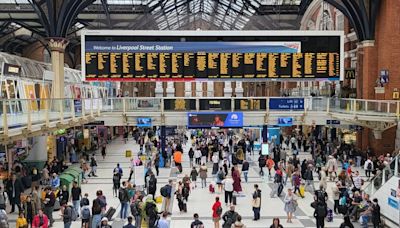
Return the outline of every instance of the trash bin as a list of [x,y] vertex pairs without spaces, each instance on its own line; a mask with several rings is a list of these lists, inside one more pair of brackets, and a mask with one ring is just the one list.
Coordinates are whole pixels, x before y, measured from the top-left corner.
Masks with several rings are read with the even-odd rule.
[[82,170],[78,167],[71,167],[67,169],[63,172],[63,174],[67,174],[71,175],[78,184],[78,186],[80,186],[82,179]]
[[72,175],[69,174],[64,172],[64,173],[60,175],[60,186],[64,186],[64,184],[67,188],[69,192],[70,191],[72,187],[72,184],[75,179]]
[[130,150],[126,150],[125,155],[126,158],[128,158],[132,157],[132,151]]

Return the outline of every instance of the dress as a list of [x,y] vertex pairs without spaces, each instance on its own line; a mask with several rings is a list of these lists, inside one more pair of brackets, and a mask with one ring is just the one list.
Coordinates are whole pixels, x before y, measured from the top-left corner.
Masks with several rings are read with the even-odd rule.
[[240,175],[238,171],[236,169],[232,174],[232,178],[234,181],[233,185],[235,193],[236,192],[240,192],[242,191],[241,182]]
[[289,196],[287,193],[284,199],[285,204],[284,209],[285,212],[287,213],[291,213],[295,212],[296,208],[294,201],[296,200],[294,194],[291,195],[293,196]]

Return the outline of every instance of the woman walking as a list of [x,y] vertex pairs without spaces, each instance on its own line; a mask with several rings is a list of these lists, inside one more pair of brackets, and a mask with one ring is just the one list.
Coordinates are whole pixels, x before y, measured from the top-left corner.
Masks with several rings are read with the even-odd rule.
[[284,201],[285,204],[284,209],[287,214],[287,221],[288,223],[292,223],[292,218],[297,206],[297,199],[295,195],[294,193],[293,195],[292,189],[289,188],[288,190],[288,194],[285,196]]
[[233,184],[234,190],[234,191],[238,193],[241,192],[242,192],[241,182],[240,173],[236,167],[233,167],[232,170],[232,178],[234,182]]
[[202,188],[207,187],[206,181],[207,175],[207,167],[204,162],[200,167],[199,173],[200,173],[201,182]]

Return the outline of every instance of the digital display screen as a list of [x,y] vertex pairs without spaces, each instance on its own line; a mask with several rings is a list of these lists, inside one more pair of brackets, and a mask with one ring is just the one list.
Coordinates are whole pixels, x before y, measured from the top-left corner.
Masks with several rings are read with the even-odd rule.
[[210,113],[196,112],[192,112],[188,113],[188,127],[191,128],[212,128],[216,127],[225,128],[232,128],[243,127],[243,113],[239,112],[214,112]]
[[263,143],[261,146],[261,154],[264,155],[269,155],[269,144],[267,143]]
[[156,38],[149,36],[131,36],[117,35],[113,36],[107,35],[84,35],[83,73],[87,81],[180,81],[237,79],[256,80],[281,79],[316,79],[339,80],[341,67],[340,35],[330,36],[275,36],[251,38],[244,34],[241,39],[234,37],[208,37],[198,38],[178,36],[161,36]]
[[137,118],[137,126],[140,127],[151,127],[152,125],[152,119],[150,118]]
[[292,126],[293,124],[293,118],[291,117],[281,117],[283,118],[278,118],[278,126]]

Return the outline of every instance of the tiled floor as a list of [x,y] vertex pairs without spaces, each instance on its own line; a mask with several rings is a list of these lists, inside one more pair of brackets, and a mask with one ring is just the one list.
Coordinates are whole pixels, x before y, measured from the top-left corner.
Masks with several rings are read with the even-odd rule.
[[[284,227],[296,228],[315,227],[315,220],[312,216],[314,211],[310,206],[312,199],[312,195],[306,192],[306,198],[297,200],[299,204],[292,223],[286,223],[286,215],[283,209],[284,205],[283,200],[284,194],[279,198],[270,198],[269,194],[271,190],[271,182],[266,178],[260,178],[257,172],[257,166],[253,163],[249,173],[249,182],[242,184],[244,197],[238,197],[236,210],[243,217],[243,221],[248,228],[269,227],[274,217],[279,217]],[[125,158],[125,150],[130,149],[135,155],[140,147],[131,140],[125,145],[121,139],[116,139],[108,146],[106,159],[104,161],[101,156],[97,156],[98,164],[98,177],[90,178],[88,183],[81,186],[84,193],[89,193],[89,198],[93,200],[96,190],[102,189],[106,196],[108,205],[117,208],[116,218],[119,212],[119,202],[117,198],[112,196],[112,171],[116,164],[120,163],[124,173],[123,179],[127,180],[129,173],[129,158]],[[180,213],[177,204],[176,200],[174,200],[173,211],[172,216],[169,218],[171,227],[189,227],[194,213],[198,213],[206,228],[213,227],[211,219],[211,207],[214,201],[216,195],[220,195],[222,201],[224,196],[218,193],[214,194],[209,193],[207,188],[201,189],[199,182],[197,188],[192,190],[187,204],[188,213]],[[252,221],[251,195],[254,183],[258,183],[262,191],[262,197],[261,220],[257,221]],[[169,178],[176,178],[176,175],[168,168],[161,168],[156,190],[159,195],[159,189],[166,184]],[[326,227],[338,227],[342,221],[342,215],[334,216],[333,222],[326,223]],[[187,154],[188,146],[186,146],[183,167],[183,173],[189,173],[190,169]],[[56,220],[54,227],[63,227],[59,212],[54,212],[54,216]],[[114,228],[122,227],[123,221],[116,220],[112,222]],[[12,222],[11,227],[15,226],[16,213],[8,216]],[[80,227],[80,221],[75,221],[72,226],[74,228]],[[331,195],[330,188],[334,182],[328,182],[328,194]],[[210,183],[212,180],[210,167],[209,177],[206,182]],[[178,179],[182,178],[184,174],[179,174]],[[303,153],[302,157],[309,156]],[[256,160],[257,156],[250,159]],[[329,204],[332,205],[331,199]],[[224,210],[228,208],[224,206]]]

